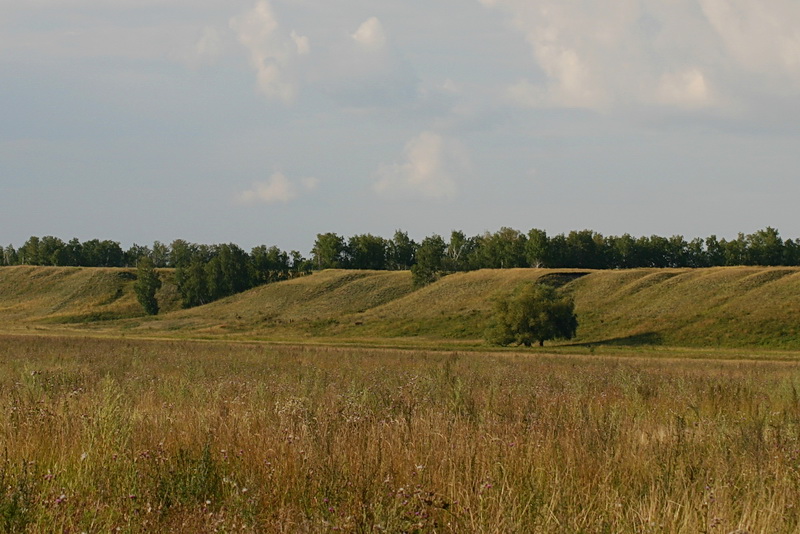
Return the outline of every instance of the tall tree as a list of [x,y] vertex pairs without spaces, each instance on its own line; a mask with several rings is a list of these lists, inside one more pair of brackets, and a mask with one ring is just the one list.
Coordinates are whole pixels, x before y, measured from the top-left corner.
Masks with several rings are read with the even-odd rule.
[[210,292],[207,282],[207,276],[205,266],[206,262],[198,256],[191,259],[187,265],[176,267],[174,275],[178,291],[181,297],[183,307],[187,308],[201,305],[211,302]]
[[152,259],[152,253],[149,247],[140,245],[134,243],[124,254],[124,260],[125,266],[132,267],[138,266],[138,262],[141,257],[146,256]]
[[263,284],[288,279],[290,267],[290,259],[288,254],[275,246],[268,247],[265,245],[261,245],[252,249],[250,254],[254,272],[254,284]]
[[437,280],[442,272],[444,255],[445,255],[446,246],[441,236],[437,235],[433,235],[424,239],[417,250],[416,264],[411,269],[414,285],[418,286],[424,286]]
[[512,228],[504,227],[492,234],[486,233],[483,238],[480,250],[480,255],[482,259],[481,266],[485,268],[515,268],[527,266],[526,250],[527,236]]
[[746,255],[747,263],[751,265],[758,265],[771,266],[782,265],[784,260],[784,244],[777,229],[768,227],[747,236],[747,250]]
[[344,255],[346,248],[345,242],[343,238],[334,233],[327,233],[323,234],[317,234],[316,240],[312,252],[312,257],[315,267],[319,270],[331,268],[340,268],[344,266],[345,259]]
[[17,252],[13,245],[9,244],[3,251],[3,256],[5,265],[18,265],[18,257]]
[[397,230],[388,245],[389,267],[395,270],[409,270],[415,261],[416,250],[418,246],[408,235],[405,231]]
[[159,241],[154,241],[152,248],[151,256],[155,267],[159,268],[163,268],[168,266],[169,262],[170,251],[170,247],[164,244]]
[[531,229],[528,234],[525,249],[526,260],[529,265],[536,268],[547,268],[552,266],[552,256],[550,244],[546,231],[538,229]]
[[387,265],[388,245],[385,239],[370,234],[354,235],[348,241],[346,251],[349,257],[347,264],[348,268],[359,269],[386,270]]
[[175,268],[188,267],[197,252],[197,246],[182,239],[176,239],[171,244],[169,248],[169,266]]
[[39,265],[39,237],[35,236],[31,236],[18,250],[19,263],[25,265]]
[[134,287],[137,299],[147,314],[154,315],[158,314],[159,308],[156,293],[161,287],[162,283],[154,267],[152,259],[148,256],[141,256],[137,262],[137,278]]
[[443,268],[448,271],[466,271],[482,267],[481,248],[484,242],[482,237],[467,237],[463,231],[457,230],[452,230],[447,248]]

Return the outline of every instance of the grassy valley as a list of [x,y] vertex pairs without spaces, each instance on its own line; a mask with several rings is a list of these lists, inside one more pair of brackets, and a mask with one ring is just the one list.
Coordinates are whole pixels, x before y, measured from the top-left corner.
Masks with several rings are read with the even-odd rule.
[[[530,532],[535,533],[610,532],[797,532],[800,501],[800,374],[797,367],[800,268],[637,269],[633,270],[486,270],[452,275],[416,290],[408,272],[332,270],[264,286],[197,308],[181,309],[170,271],[159,271],[165,282],[158,295],[164,313],[145,317],[133,293],[134,270],[100,268],[0,267],[0,487],[0,532]],[[529,351],[488,349],[481,336],[495,299],[526,283],[545,279],[573,295],[580,322],[578,339]]]
[[522,283],[546,279],[573,295],[580,324],[577,337],[567,345],[584,345],[722,347],[800,348],[800,268],[778,267],[724,267],[703,269],[561,270],[531,269],[487,270],[453,274],[415,291],[409,272],[328,270],[293,280],[267,285],[206,305],[182,310],[168,270],[160,272],[165,283],[158,296],[163,310],[158,317],[145,317],[132,292],[133,270],[41,267],[8,267],[0,269],[0,320],[5,330],[24,328],[75,330],[153,336],[212,337],[270,340],[310,340],[338,342],[435,343],[482,345],[482,334],[497,297],[507,295]]

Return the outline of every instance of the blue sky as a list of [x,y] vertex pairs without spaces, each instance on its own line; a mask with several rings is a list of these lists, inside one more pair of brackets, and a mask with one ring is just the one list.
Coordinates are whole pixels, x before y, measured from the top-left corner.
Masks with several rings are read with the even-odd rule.
[[261,243],[308,253],[317,232],[392,234],[399,227],[415,238],[460,229],[471,235],[510,226],[525,231],[536,226],[552,233],[588,228],[607,234],[708,236],[732,237],[768,226],[778,227],[784,237],[800,237],[796,205],[800,192],[800,32],[800,5],[793,0],[614,0],[370,0],[4,0],[0,10],[0,239],[19,246],[29,235],[113,239],[127,245],[180,238],[202,243],[235,242],[247,248]]

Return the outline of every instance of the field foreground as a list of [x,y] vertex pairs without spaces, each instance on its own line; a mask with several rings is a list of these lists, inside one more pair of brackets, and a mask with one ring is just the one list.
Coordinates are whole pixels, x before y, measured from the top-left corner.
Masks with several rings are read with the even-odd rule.
[[129,532],[588,532],[796,532],[800,527],[800,366],[786,361],[729,361],[409,351],[303,346],[22,336],[0,336],[0,531]]

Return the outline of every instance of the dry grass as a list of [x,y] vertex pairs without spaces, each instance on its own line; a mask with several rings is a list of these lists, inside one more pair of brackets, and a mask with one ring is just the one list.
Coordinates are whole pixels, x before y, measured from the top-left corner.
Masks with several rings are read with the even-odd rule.
[[144,340],[1,336],[0,349],[0,531],[127,532],[612,532],[725,533],[741,527],[751,532],[796,532],[800,526],[800,370],[795,363],[461,353]]
[[[0,319],[5,329],[30,327],[37,324],[62,325],[105,322],[144,315],[133,292],[135,269],[106,268],[13,266],[0,268]],[[158,295],[166,312],[178,308],[176,288],[171,284],[166,284]],[[168,278],[167,270],[161,270],[164,278]]]
[[800,268],[735,267],[702,269],[640,269],[629,271],[597,272],[578,280],[571,286],[582,321],[579,333],[582,340],[597,340],[635,337],[645,334],[655,334],[663,344],[693,346],[761,346],[800,348]]
[[[144,317],[132,293],[131,270],[27,267],[0,267],[0,321],[4,330],[31,328],[91,330],[96,333],[176,337],[205,337],[249,339],[436,345],[442,344],[480,346],[495,297],[511,293],[519,284],[558,274],[586,274],[563,285],[574,297],[580,325],[574,345],[660,345],[702,347],[755,347],[800,350],[800,268],[776,267],[746,267],[698,269],[647,269],[594,271],[523,269],[477,271],[452,275],[414,292],[409,272],[353,271],[328,270],[298,279],[264,286],[199,308],[178,311],[174,284],[166,283],[159,296],[165,312],[156,318]],[[165,269],[161,277],[168,281],[170,274]]]

